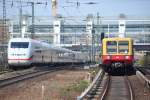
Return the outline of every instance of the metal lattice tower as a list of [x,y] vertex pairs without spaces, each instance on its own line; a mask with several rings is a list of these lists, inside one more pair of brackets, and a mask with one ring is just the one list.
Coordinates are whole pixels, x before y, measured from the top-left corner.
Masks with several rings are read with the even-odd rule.
[[[6,41],[7,37],[6,28],[7,28],[6,21],[6,2],[7,1],[3,0],[3,13],[2,26],[2,32],[1,37],[0,41],[1,39],[1,43],[3,46]],[[2,51],[3,51],[3,50],[2,49]]]
[[3,0],[3,7],[2,5],[3,9],[3,17],[1,21],[1,27],[0,40],[0,47],[1,45],[0,50],[0,55],[2,59],[0,61],[1,64],[5,69],[7,65],[6,61],[7,62],[6,58],[7,60],[6,49],[6,45],[5,45],[7,42],[7,37],[8,27],[6,21],[6,2],[7,1]]

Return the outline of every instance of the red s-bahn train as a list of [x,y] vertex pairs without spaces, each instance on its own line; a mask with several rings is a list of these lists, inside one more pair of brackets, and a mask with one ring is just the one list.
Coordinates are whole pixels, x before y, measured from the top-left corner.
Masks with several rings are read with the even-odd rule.
[[132,68],[134,59],[133,46],[133,40],[130,38],[104,38],[102,41],[102,55],[101,53],[102,64],[105,70],[107,71],[111,71],[111,70],[119,67],[128,68]]

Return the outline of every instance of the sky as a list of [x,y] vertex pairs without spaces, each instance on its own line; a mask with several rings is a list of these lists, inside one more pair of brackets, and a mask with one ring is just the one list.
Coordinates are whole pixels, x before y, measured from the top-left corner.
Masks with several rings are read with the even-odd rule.
[[[102,16],[120,16],[118,15],[122,13],[125,14],[127,16],[134,16],[139,17],[137,16],[144,17],[150,17],[150,0],[57,0],[57,13],[60,14],[65,17],[72,16],[76,17],[77,16],[87,16],[88,14],[92,14],[96,16],[97,13],[101,14],[99,15]],[[24,6],[22,9],[24,14],[31,14],[32,10],[30,5],[27,6],[27,3],[23,3],[24,2],[29,2],[34,1],[35,3],[37,2],[41,2],[44,4],[38,5],[36,3],[35,8],[35,16],[51,16],[51,0],[20,0],[22,1],[22,5]],[[19,0],[6,0],[6,13],[7,17],[19,16],[19,9],[20,3],[14,1],[21,1]],[[3,12],[2,7],[2,0],[0,0],[0,14],[1,16]],[[89,5],[83,3],[94,2],[98,4]],[[81,3],[79,4],[81,5],[77,7],[77,2]],[[70,2],[74,2],[72,3],[67,3],[67,1]],[[47,1],[47,6],[46,4]]]

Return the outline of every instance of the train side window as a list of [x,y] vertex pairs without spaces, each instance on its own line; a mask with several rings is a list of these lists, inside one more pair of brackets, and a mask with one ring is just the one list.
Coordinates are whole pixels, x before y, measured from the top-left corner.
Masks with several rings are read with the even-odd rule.
[[127,54],[129,51],[129,42],[127,41],[119,41],[118,44],[118,49],[119,53],[122,53]]
[[60,52],[58,55],[60,56],[58,57],[63,57],[63,53]]
[[35,46],[35,49],[40,49],[40,47],[39,46]]
[[35,50],[35,52],[39,53],[43,52],[40,50]]
[[109,54],[113,54],[117,53],[117,42],[115,41],[107,41],[107,46],[106,47],[108,55]]

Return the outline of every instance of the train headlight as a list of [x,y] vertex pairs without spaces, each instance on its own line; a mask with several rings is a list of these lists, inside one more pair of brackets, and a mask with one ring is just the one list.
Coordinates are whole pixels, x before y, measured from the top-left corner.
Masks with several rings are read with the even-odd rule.
[[108,59],[110,59],[110,56],[105,57]]
[[125,56],[125,59],[129,59],[129,56]]

